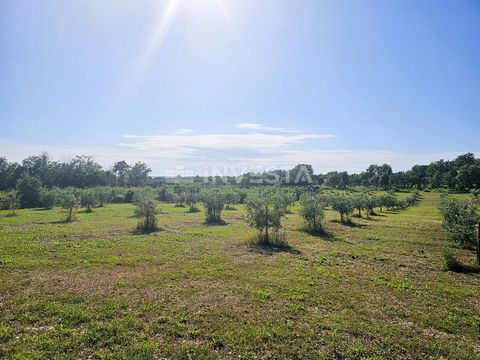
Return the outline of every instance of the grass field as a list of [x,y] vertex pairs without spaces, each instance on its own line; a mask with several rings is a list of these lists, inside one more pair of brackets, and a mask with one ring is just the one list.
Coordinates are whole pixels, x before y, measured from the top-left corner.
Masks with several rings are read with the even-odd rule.
[[[258,248],[246,243],[251,233],[243,218],[243,209],[224,211],[226,226],[205,226],[203,213],[190,214],[170,204],[160,204],[162,211],[158,218],[162,231],[148,235],[133,234],[136,223],[132,204],[108,205],[91,213],[79,213],[77,222],[67,224],[59,222],[65,218],[65,210],[20,210],[17,217],[7,217],[6,211],[0,213],[0,357],[24,359],[47,358],[114,358],[137,359],[163,358],[200,359],[272,359],[392,358],[405,359],[429,358],[480,359],[480,276],[476,274],[459,274],[445,271],[442,253],[447,243],[437,209],[439,194],[423,192],[420,204],[401,212],[384,212],[370,220],[353,218],[355,225],[340,225],[337,213],[327,211],[329,235],[314,237],[300,230],[302,224],[295,207],[287,217],[286,230],[291,249],[287,251]],[[463,261],[474,262],[474,254],[454,248]]]

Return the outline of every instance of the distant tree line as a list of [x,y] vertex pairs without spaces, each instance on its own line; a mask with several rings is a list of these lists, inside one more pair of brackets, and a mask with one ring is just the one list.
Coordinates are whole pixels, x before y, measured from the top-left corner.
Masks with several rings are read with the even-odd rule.
[[68,161],[53,161],[46,153],[28,157],[19,164],[0,157],[0,190],[6,190],[39,186],[51,188],[56,187],[63,188],[70,187],[85,188],[99,186],[142,187],[146,186],[159,187],[168,184],[182,183],[213,184],[226,184],[234,186],[276,185],[322,185],[336,189],[344,189],[354,186],[365,186],[385,189],[400,188],[434,189],[441,188],[459,191],[467,191],[480,188],[480,161],[471,153],[461,155],[452,161],[439,160],[428,165],[416,165],[407,171],[393,172],[390,164],[371,165],[364,171],[358,174],[334,171],[326,174],[315,174],[310,164],[299,164],[290,170],[279,170],[257,173],[247,173],[240,176],[180,177],[174,178],[150,176],[151,170],[144,162],[137,162],[132,165],[124,161],[117,162],[109,169],[105,169],[90,156],[78,156]]

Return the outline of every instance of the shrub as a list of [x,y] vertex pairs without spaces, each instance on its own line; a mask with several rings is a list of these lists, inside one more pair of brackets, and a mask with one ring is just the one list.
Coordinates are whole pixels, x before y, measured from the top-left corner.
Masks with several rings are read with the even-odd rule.
[[[259,189],[250,193],[247,198],[246,205],[246,210],[247,214],[246,218],[250,226],[254,228],[258,231],[258,242],[260,245],[275,246],[288,246],[284,235],[281,231],[282,220],[286,214],[286,202],[281,192],[277,190],[263,189]],[[273,234],[269,231],[273,230]]]
[[323,225],[325,217],[324,209],[326,205],[325,199],[322,195],[318,194],[305,194],[301,197],[300,202],[301,206],[300,210],[300,214],[306,223],[310,231],[317,233],[323,232],[324,230]]
[[348,215],[352,213],[354,208],[353,205],[351,198],[349,196],[341,194],[335,194],[330,197],[330,203],[332,207],[335,211],[339,212],[341,220],[342,223],[347,222],[349,221],[348,216]]
[[221,218],[221,214],[224,208],[225,201],[223,193],[217,188],[213,188],[211,189],[207,189],[202,192],[201,197],[205,207],[206,213],[206,222],[210,224],[219,224],[223,222]]

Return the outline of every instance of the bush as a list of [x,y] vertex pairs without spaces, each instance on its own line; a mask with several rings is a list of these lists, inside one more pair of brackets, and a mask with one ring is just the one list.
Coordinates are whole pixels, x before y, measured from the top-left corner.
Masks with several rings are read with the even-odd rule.
[[223,193],[217,188],[207,189],[202,192],[201,197],[205,207],[206,213],[206,222],[209,224],[219,224],[224,222],[221,218],[221,214],[224,208],[225,201]]
[[300,202],[301,206],[300,210],[300,214],[306,223],[309,230],[315,233],[320,233],[324,231],[323,225],[325,217],[324,209],[326,205],[325,199],[322,195],[318,194],[305,194],[301,197]]
[[261,245],[287,247],[287,242],[285,237],[281,230],[282,224],[282,220],[285,216],[287,211],[286,202],[281,192],[277,190],[265,189],[258,189],[250,193],[247,198],[246,205],[247,214],[246,218],[250,226],[254,228],[258,231],[258,243]]

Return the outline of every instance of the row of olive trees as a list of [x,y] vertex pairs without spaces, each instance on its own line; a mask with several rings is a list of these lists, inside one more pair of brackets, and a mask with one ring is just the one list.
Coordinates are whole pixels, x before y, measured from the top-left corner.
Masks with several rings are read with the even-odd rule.
[[[479,202],[477,198],[463,200],[457,199],[442,193],[440,207],[440,211],[443,219],[442,224],[443,228],[448,232],[450,240],[459,247],[467,249],[476,250],[478,268],[480,271],[480,227]],[[449,270],[458,271],[470,271],[470,268],[456,259],[450,251],[446,251],[445,256],[446,263]]]
[[404,200],[400,200],[394,195],[389,193],[387,194],[373,195],[366,193],[359,193],[351,195],[343,193],[333,193],[329,194],[317,193],[307,193],[302,196],[300,200],[301,207],[300,214],[306,222],[308,230],[315,233],[324,232],[324,217],[325,219],[324,209],[329,206],[340,215],[340,221],[343,223],[350,222],[349,216],[356,210],[358,213],[358,217],[362,217],[362,211],[366,212],[367,217],[375,214],[375,209],[379,208],[381,212],[383,208],[392,209],[403,209],[418,202],[420,196],[419,192],[415,192]]

